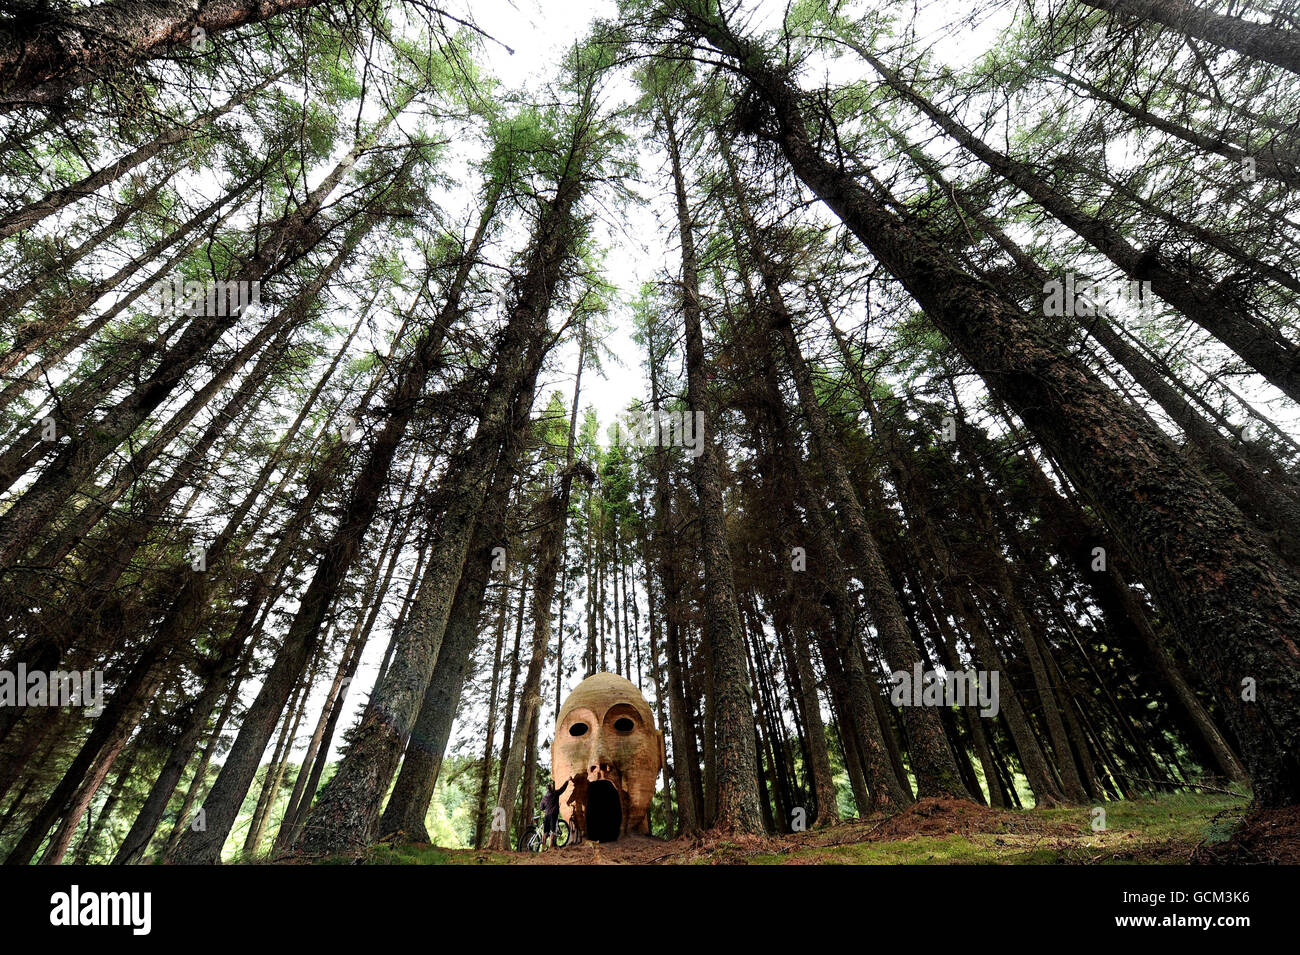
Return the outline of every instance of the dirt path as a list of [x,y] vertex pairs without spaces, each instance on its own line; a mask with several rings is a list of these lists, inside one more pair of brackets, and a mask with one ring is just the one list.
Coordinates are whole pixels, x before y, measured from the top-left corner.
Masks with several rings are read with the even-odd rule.
[[598,843],[590,841],[538,854],[524,853],[516,861],[520,864],[547,865],[656,865],[672,861],[690,846],[683,840],[668,841],[643,835],[632,834],[611,843]]

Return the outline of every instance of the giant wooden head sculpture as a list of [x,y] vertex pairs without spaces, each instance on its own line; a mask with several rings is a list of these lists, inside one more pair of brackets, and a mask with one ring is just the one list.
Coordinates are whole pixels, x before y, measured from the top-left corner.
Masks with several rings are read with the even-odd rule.
[[[655,728],[652,711],[636,685],[621,676],[599,672],[582,681],[569,695],[559,710],[552,750],[552,771],[556,786],[585,771],[587,792],[586,836],[599,841],[613,841],[624,831],[649,832],[648,812],[659,772],[665,766],[663,734]],[[574,809],[565,796],[561,810],[565,819],[571,821]]]

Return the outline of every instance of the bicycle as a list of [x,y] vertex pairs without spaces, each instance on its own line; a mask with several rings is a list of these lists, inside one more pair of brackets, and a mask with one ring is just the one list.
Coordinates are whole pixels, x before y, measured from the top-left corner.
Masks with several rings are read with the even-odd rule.
[[[525,851],[541,853],[549,838],[544,833],[544,818],[543,814],[538,814],[535,818],[533,827],[524,834],[520,848]],[[567,845],[570,837],[570,830],[568,824],[563,818],[558,818],[555,833],[556,840],[555,847],[560,848]]]

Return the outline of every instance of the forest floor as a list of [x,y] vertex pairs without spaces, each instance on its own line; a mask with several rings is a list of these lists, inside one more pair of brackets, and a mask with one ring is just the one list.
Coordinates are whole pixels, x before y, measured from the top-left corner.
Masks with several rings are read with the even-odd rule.
[[1245,798],[1214,794],[1174,795],[1102,804],[1105,828],[1093,831],[1094,807],[1018,810],[999,810],[957,800],[924,799],[900,813],[848,820],[831,827],[781,836],[663,840],[639,835],[604,844],[586,843],[540,854],[444,848],[421,844],[385,843],[372,848],[363,858],[345,860],[365,864],[522,864],[533,865],[634,864],[1182,864],[1196,862],[1300,862],[1300,812],[1285,811],[1249,816]]

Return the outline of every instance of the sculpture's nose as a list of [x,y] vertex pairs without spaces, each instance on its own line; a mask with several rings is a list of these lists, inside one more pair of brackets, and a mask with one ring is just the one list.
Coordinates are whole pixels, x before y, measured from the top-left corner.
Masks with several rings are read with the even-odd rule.
[[590,765],[587,770],[592,778],[603,778],[609,774],[613,767],[612,759],[606,747],[604,735],[601,731],[597,729],[590,752]]

